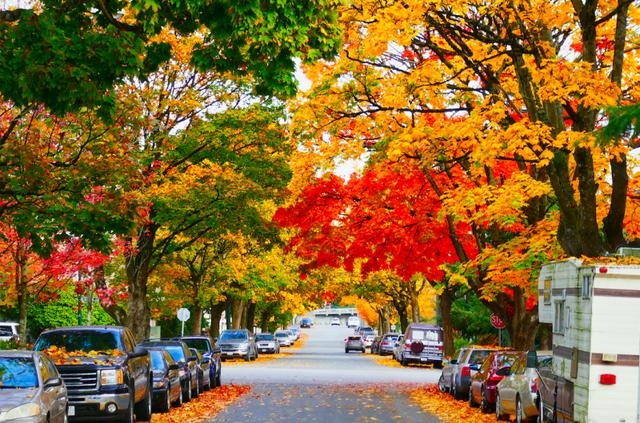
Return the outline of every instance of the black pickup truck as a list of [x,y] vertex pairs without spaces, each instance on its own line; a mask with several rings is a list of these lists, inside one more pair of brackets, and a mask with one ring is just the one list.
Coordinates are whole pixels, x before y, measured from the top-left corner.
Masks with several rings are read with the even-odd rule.
[[48,354],[53,360],[66,385],[69,398],[68,414],[70,419],[80,419],[84,421],[113,421],[134,423],[134,412],[137,419],[146,421],[151,419],[152,411],[153,373],[148,351],[137,348],[133,335],[127,328],[115,326],[80,326],[78,327],[63,327],[44,331],[37,339],[34,349]]

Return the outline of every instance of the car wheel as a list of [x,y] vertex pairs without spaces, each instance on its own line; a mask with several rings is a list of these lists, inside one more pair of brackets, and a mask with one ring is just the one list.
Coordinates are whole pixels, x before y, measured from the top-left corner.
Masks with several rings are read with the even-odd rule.
[[486,397],[486,392],[483,386],[481,389],[481,400],[480,407],[482,412],[485,413],[489,413],[491,410],[491,406],[488,401]]
[[502,412],[502,408],[500,395],[498,391],[496,395],[496,399],[495,410],[496,420],[501,421],[509,420],[508,419],[507,415]]
[[142,401],[135,406],[135,415],[138,420],[147,421],[151,420],[152,412],[152,392],[153,388],[152,384],[149,384],[145,397]]
[[132,396],[133,391],[134,390],[130,389],[129,402],[127,409],[125,411],[125,415],[120,418],[120,422],[123,423],[134,423],[134,405],[133,394]]
[[220,387],[222,385],[221,382],[221,370],[220,370],[217,375],[215,379],[215,385],[216,387]]
[[438,381],[438,387],[440,392],[445,393],[447,392],[447,389],[444,383],[444,377],[441,373],[441,375]]
[[192,397],[193,399],[198,398],[198,397],[200,393],[200,384],[198,376],[196,379],[196,384],[194,388],[192,385]]
[[361,348],[361,352],[364,354],[366,352],[364,347],[362,350]]
[[349,353],[349,349],[345,348],[345,353],[348,354]]
[[183,403],[187,403],[191,401],[192,397],[192,387],[191,378],[189,377],[186,388],[183,392],[183,396],[182,401]]
[[183,391],[184,390],[180,389],[180,392],[176,400],[175,400],[173,404],[175,407],[179,407],[182,406],[183,402]]
[[457,386],[454,379],[451,385],[450,391],[454,399],[462,399],[462,397],[460,393],[457,388]]
[[171,407],[171,388],[169,384],[164,394],[165,400],[161,405],[161,407],[159,407],[159,411],[165,413],[169,411]]

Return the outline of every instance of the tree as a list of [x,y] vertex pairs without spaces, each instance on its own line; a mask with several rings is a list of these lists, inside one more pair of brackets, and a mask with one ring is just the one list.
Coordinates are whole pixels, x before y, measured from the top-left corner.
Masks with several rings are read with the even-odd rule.
[[336,54],[339,38],[336,14],[337,1],[317,0],[303,4],[292,1],[245,2],[241,4],[227,1],[178,3],[163,1],[131,1],[109,2],[101,0],[87,2],[72,0],[58,1],[44,0],[32,9],[20,8],[0,11],[0,94],[20,107],[40,102],[57,114],[78,110],[82,107],[97,108],[103,116],[112,116],[115,103],[114,86],[130,78],[145,78],[170,59],[171,49],[167,43],[153,38],[169,27],[184,35],[204,33],[191,62],[201,69],[252,76],[257,92],[289,96],[295,91],[294,57],[312,60]]

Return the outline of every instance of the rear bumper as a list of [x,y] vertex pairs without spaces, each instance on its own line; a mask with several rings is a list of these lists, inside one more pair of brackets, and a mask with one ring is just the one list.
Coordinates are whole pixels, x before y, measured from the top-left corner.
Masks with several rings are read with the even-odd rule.
[[406,361],[420,363],[425,363],[430,364],[438,362],[442,362],[443,357],[439,355],[427,354],[421,354],[417,355],[413,354],[409,351],[403,352],[403,356]]

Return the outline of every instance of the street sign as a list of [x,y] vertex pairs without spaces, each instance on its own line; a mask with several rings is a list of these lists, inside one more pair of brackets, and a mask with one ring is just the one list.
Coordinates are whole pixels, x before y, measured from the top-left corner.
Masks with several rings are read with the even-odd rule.
[[490,322],[493,327],[500,330],[503,329],[507,328],[506,327],[505,323],[495,314],[492,314],[490,318]]
[[184,308],[180,308],[177,312],[177,317],[181,322],[181,336],[184,336],[184,327],[185,321],[187,321],[190,317],[190,313],[188,309]]
[[187,321],[190,317],[190,313],[188,309],[184,308],[180,308],[177,312],[177,318],[182,322]]

